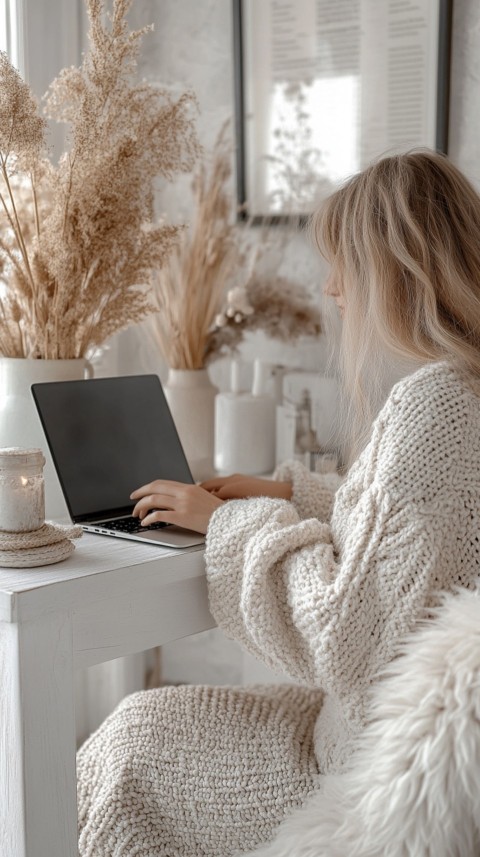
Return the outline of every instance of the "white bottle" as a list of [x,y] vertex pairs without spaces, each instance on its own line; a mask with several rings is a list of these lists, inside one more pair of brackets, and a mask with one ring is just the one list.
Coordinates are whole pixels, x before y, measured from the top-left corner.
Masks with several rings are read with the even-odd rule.
[[215,469],[222,474],[228,474],[236,472],[247,474],[265,474],[273,471],[275,464],[275,400],[266,393],[266,383],[270,374],[269,365],[255,359],[252,392],[240,392],[238,376],[239,371],[238,362],[233,360],[231,370],[231,391],[217,394],[215,401]]

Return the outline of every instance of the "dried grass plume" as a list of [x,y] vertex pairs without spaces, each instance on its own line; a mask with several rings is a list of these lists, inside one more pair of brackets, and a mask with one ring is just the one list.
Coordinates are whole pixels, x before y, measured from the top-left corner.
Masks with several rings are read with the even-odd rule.
[[105,13],[103,0],[85,0],[90,23],[89,48],[80,68],[65,69],[51,86],[45,100],[48,116],[70,124],[70,146],[54,168],[46,157],[45,122],[29,89],[2,53],[0,59],[0,352],[5,356],[61,359],[82,357],[120,329],[142,319],[155,309],[148,294],[154,270],[160,269],[180,236],[180,227],[155,221],[153,205],[155,182],[192,169],[199,150],[194,124],[195,97],[189,91],[177,98],[151,84],[132,82],[142,37],[149,28],[129,33],[126,16],[133,0],[114,0],[111,15]]
[[[209,160],[200,162],[192,184],[193,202],[193,216],[191,225],[185,229],[163,268],[155,277],[155,296],[158,312],[148,319],[148,328],[169,368],[191,370],[200,369],[219,357],[236,352],[247,331],[263,330],[267,335],[285,342],[293,342],[303,336],[317,337],[321,332],[321,313],[303,284],[273,273],[265,264],[267,253],[279,241],[278,234],[272,239],[273,226],[267,221],[257,230],[236,222],[236,210],[231,179],[232,147],[228,137],[229,125],[228,121],[221,128]],[[293,235],[283,233],[279,240],[284,246]]]
[[231,148],[227,136],[228,122],[220,130],[210,160],[204,159],[199,165],[192,181],[193,209],[192,223],[182,234],[164,266],[156,275],[155,292],[158,311],[150,320],[154,337],[162,355],[170,368],[195,370],[204,367],[213,325],[222,305],[226,283],[230,280],[239,260],[239,252],[235,237],[234,212],[229,184],[231,175]]

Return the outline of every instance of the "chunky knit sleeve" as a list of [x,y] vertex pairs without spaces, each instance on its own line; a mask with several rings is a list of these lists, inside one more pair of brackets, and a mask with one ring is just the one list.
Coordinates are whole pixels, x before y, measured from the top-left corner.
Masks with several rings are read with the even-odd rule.
[[342,479],[337,473],[319,474],[311,474],[299,461],[285,461],[275,470],[273,478],[279,481],[290,482],[292,486],[292,501],[301,519],[314,517],[327,522],[330,518],[336,492],[342,483]]
[[338,555],[330,526],[315,519],[301,521],[293,505],[285,501],[263,498],[228,502],[215,512],[208,531],[206,557],[211,610],[220,627],[273,669],[285,671],[295,678],[341,696],[348,695],[356,687],[369,684],[374,673],[392,658],[397,637],[408,631],[424,609],[427,594],[434,588],[437,561],[444,548],[442,536],[448,521],[418,515],[415,506],[405,505],[400,509],[393,506],[387,493],[379,485],[372,485],[363,495],[357,509],[356,521]]

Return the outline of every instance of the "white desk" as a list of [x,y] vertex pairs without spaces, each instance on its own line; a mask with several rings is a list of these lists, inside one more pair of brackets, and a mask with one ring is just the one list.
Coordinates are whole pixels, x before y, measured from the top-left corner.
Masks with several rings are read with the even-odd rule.
[[59,564],[36,569],[0,569],[0,857],[75,857],[77,853],[74,685],[74,670],[161,645],[168,641],[215,627],[208,608],[203,549],[176,551],[119,539],[83,534],[72,557]]

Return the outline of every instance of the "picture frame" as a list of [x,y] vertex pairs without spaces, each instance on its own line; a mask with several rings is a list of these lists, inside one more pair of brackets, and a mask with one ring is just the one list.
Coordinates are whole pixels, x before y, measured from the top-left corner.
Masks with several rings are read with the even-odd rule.
[[240,220],[280,222],[293,217],[303,219],[340,183],[378,157],[424,145],[447,154],[452,0],[400,0],[389,4],[371,0],[232,0],[235,80],[235,125],[237,160],[237,194]]

